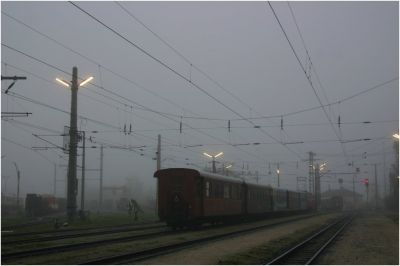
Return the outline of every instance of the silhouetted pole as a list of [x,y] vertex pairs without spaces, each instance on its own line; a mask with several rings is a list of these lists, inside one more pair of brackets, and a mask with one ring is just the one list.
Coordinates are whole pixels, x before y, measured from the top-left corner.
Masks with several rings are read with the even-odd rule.
[[375,207],[377,210],[378,206],[378,189],[377,174],[377,165],[375,162],[374,167],[375,183]]
[[213,173],[216,173],[216,163],[214,155],[212,158],[212,169]]
[[81,189],[81,210],[84,211],[84,207],[85,189],[85,131],[82,131],[83,141],[82,161],[82,172]]
[[313,170],[314,164],[314,156],[315,154],[313,152],[309,152],[309,192],[312,193],[313,188],[312,183],[313,185],[313,180],[314,168]]
[[[158,134],[157,152],[156,156],[157,160],[157,170],[160,170],[161,168],[161,136],[162,135]],[[156,185],[156,195],[155,210],[155,214],[158,215],[158,202],[159,184],[159,178],[157,178]]]
[[99,199],[99,212],[102,208],[103,192],[103,145],[101,145],[100,152],[100,182]]
[[57,169],[57,165],[58,164],[54,163],[54,177],[53,192],[54,196],[56,196],[56,183]]
[[314,186],[315,195],[316,209],[319,210],[320,204],[320,165],[318,164],[316,164],[315,169],[315,182],[314,180],[315,188]]
[[18,168],[16,163],[14,162],[15,167],[17,172],[17,207],[19,207],[19,199],[20,183],[20,172]]
[[72,79],[71,86],[71,102],[70,125],[70,137],[69,150],[68,173],[67,198],[67,212],[68,220],[71,221],[73,220],[76,214],[76,209],[77,181],[76,176],[77,154],[77,94],[78,90],[77,75],[77,67],[73,67]]
[[277,183],[278,189],[280,186],[280,172],[279,163],[277,163]]
[[384,142],[382,143],[383,149],[383,176],[384,190],[384,194],[383,198],[385,198],[387,194],[386,176],[386,162],[385,149]]
[[157,161],[157,170],[160,170],[161,168],[161,136],[162,135],[158,134],[158,138],[157,153],[157,157],[156,155]]
[[355,206],[355,175],[357,174],[353,174],[352,187],[353,204],[353,209]]

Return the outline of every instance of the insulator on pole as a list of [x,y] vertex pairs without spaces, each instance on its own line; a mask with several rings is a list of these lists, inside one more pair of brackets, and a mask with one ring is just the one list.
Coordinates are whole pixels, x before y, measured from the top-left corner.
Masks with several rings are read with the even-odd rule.
[[126,124],[124,124],[124,132],[126,136]]
[[129,134],[131,134],[132,130],[132,124],[130,124]]
[[338,126],[340,129],[341,125],[341,119],[339,114],[338,119]]
[[283,117],[281,117],[281,130],[283,130]]
[[231,132],[230,121],[229,119],[228,122],[228,132]]

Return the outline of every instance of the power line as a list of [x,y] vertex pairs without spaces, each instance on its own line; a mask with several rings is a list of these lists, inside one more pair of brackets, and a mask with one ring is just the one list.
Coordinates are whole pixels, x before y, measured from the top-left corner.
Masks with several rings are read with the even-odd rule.
[[[301,62],[297,54],[284,29],[277,15],[270,2],[268,0],[268,4],[273,13],[273,14],[279,25],[284,35],[290,46],[292,51],[295,56],[309,83],[319,103],[323,110],[325,115],[330,123],[333,130],[338,139],[341,140],[341,138],[337,132],[331,120],[331,119],[327,113],[320,98],[315,89],[310,77],[308,75],[307,77],[307,72]],[[342,150],[348,162],[346,151],[342,142],[341,143]]]
[[[120,95],[112,91],[108,90],[101,86],[91,83],[94,86],[110,93],[111,94],[140,106],[161,116],[177,123],[181,122],[180,121],[172,118],[160,112],[155,111],[145,106]],[[44,64],[51,68],[53,68],[59,70],[59,68],[52,65],[39,59],[25,53],[9,46],[2,43],[2,45],[14,51],[22,54],[36,61]],[[196,131],[211,138],[221,141],[221,139],[210,135],[202,131],[198,130]],[[236,148],[252,156],[254,156],[258,158],[259,156],[250,153],[239,148]],[[185,123],[181,123],[191,128],[193,128],[191,126]],[[57,110],[61,110],[60,109],[53,107],[53,109]],[[23,97],[25,96],[19,95],[18,96],[19,98]],[[67,73],[69,72],[63,71],[61,70],[63,73]],[[101,123],[100,121],[96,121],[96,123]],[[63,111],[62,112],[68,113],[70,112]],[[41,103],[43,105],[47,105],[42,103]],[[16,95],[14,92],[14,96]],[[78,116],[81,117],[83,116]],[[117,128],[119,127],[114,127]]]
[[[225,104],[217,98],[212,95],[204,89],[177,71],[159,59],[152,55],[141,47],[128,39],[124,36],[105,24],[105,23],[95,17],[91,14],[74,3],[70,1],[71,4],[97,22],[112,32],[119,37],[124,40],[143,53],[148,56],[152,59],[157,62],[170,71],[193,86],[195,88],[199,90],[218,103],[245,120],[254,125],[254,124],[232,108]],[[280,144],[280,141],[262,129],[258,129],[262,132]],[[301,156],[296,152],[287,147],[288,146],[282,145],[287,149],[293,153],[297,156],[301,158]]]
[[[136,106],[135,109],[152,112],[160,115],[171,116],[178,118],[198,120],[232,121],[251,120],[255,120],[277,118],[286,117],[302,113],[319,109],[323,107],[327,107],[345,102],[353,98],[364,94],[388,84],[398,80],[398,76],[389,80],[380,83],[370,88],[366,89],[354,94],[331,103],[326,104],[322,106],[320,105],[291,112],[287,113],[265,116],[252,117],[240,118],[221,118],[185,116],[158,111],[145,107],[141,108]],[[51,68],[68,73],[65,71],[61,70],[57,67],[25,53],[14,48],[8,46],[3,43],[2,45],[14,51],[22,54],[36,61],[44,64]],[[92,90],[89,87],[88,90],[105,98],[116,102],[124,106],[130,106],[129,104],[116,100],[113,98]],[[31,72],[22,69],[12,65],[8,64],[12,67],[32,75],[47,82],[52,83],[52,82]],[[90,83],[94,86],[102,89],[109,93],[108,90],[102,87],[92,83]],[[119,98],[126,100],[128,98],[118,95]],[[136,102],[130,101],[134,104],[138,104]],[[102,102],[103,103],[107,105],[106,103]]]

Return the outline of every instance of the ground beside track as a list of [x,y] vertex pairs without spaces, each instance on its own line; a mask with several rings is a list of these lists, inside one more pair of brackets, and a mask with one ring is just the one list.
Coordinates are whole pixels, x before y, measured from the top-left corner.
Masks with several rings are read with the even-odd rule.
[[171,254],[162,256],[154,259],[142,261],[138,264],[149,265],[149,264],[168,265],[191,265],[195,264],[199,265],[222,264],[261,264],[252,260],[251,255],[242,257],[240,261],[231,260],[230,257],[234,256],[239,253],[252,251],[251,250],[267,243],[272,243],[276,240],[295,234],[305,234],[314,230],[321,225],[338,216],[337,214],[328,214],[310,218],[289,223],[242,236],[235,237],[226,240],[222,240],[204,245],[199,246],[184,250]]
[[351,227],[345,230],[341,236],[326,250],[321,258],[316,261],[317,264],[344,265],[399,265],[399,223],[389,218],[382,213],[372,212],[364,212],[353,222]]

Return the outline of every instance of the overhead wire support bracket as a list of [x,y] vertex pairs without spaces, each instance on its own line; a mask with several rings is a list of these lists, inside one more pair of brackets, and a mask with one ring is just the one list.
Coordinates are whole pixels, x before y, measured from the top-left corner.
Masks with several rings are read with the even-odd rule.
[[1,112],[1,116],[2,118],[5,117],[27,117],[33,113],[30,112]]
[[5,91],[5,94],[7,94],[10,89],[14,86],[17,80],[25,80],[28,78],[24,76],[1,76],[1,80],[13,80],[13,81],[8,87]]

